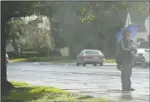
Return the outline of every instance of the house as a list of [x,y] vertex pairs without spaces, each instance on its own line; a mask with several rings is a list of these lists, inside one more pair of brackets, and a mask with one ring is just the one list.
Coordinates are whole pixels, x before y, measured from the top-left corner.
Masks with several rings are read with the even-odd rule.
[[140,40],[141,38],[145,40],[146,42],[148,40],[149,30],[149,23],[148,25],[149,21],[149,20],[137,12],[131,12],[127,14],[127,17],[125,27],[129,25],[130,24],[137,24],[139,27],[136,35],[133,40],[135,41],[133,42],[137,42],[139,38]]

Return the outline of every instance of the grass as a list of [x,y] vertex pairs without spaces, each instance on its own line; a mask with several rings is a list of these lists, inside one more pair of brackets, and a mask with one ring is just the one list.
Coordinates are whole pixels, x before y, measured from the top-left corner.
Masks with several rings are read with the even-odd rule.
[[114,59],[107,59],[103,62],[108,63],[116,63],[116,60]]
[[69,61],[74,59],[70,57],[56,56],[52,56],[50,57],[42,57],[28,58],[27,61],[30,62],[46,62],[59,61]]
[[12,90],[8,96],[2,97],[2,102],[113,102],[112,100],[108,100],[101,98],[95,98],[91,96],[85,95],[80,95],[74,94],[61,90],[57,88],[52,87],[36,86],[30,86],[29,84],[21,82],[12,82],[12,83],[15,87],[16,88]]
[[9,62],[23,62],[27,60],[26,58],[18,58],[14,59],[10,59]]
[[56,60],[52,62],[54,63],[75,63],[75,60],[71,59],[73,60]]
[[[41,57],[27,58],[23,58],[13,59],[9,61],[12,62],[20,62],[24,61],[29,62],[47,62],[60,63],[74,63],[75,61],[75,59],[70,57],[66,57],[60,56],[62,57],[58,56],[54,56],[56,57]],[[115,60],[116,59],[107,59],[103,62],[108,63],[116,63]]]
[[[75,63],[75,60],[73,59],[69,59],[71,60],[60,60],[52,61],[55,63]],[[116,63],[115,59],[107,59],[103,62],[106,63]]]

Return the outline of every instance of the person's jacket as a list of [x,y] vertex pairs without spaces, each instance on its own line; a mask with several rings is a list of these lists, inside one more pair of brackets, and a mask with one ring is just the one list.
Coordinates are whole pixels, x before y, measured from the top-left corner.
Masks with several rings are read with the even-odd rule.
[[121,42],[121,57],[122,61],[132,61],[133,60],[132,47],[132,41],[129,41],[125,39],[122,39]]

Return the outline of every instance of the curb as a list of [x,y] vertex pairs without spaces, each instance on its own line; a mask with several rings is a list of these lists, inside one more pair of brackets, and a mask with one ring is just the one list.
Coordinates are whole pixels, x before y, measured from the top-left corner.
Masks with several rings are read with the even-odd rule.
[[[76,63],[61,63],[49,62],[49,64],[54,65],[72,65],[76,66]],[[27,61],[25,60],[27,59],[17,59],[15,60],[10,60],[9,63],[23,62]],[[114,63],[104,63],[104,66],[116,66],[118,64]],[[39,63],[40,63],[40,62],[39,61]]]
[[[74,63],[52,63],[54,62],[50,63],[50,64],[57,65],[77,65]],[[109,63],[105,63],[104,66],[116,66],[118,64]]]

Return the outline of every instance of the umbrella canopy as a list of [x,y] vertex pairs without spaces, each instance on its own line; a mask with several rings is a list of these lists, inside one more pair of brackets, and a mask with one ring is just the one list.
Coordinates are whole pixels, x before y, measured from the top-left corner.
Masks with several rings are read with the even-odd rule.
[[130,25],[122,29],[121,30],[117,35],[117,41],[118,41],[122,40],[123,36],[123,33],[128,30],[129,31],[131,32],[130,36],[131,35],[130,37],[131,39],[136,36],[137,31],[138,29],[138,25]]

